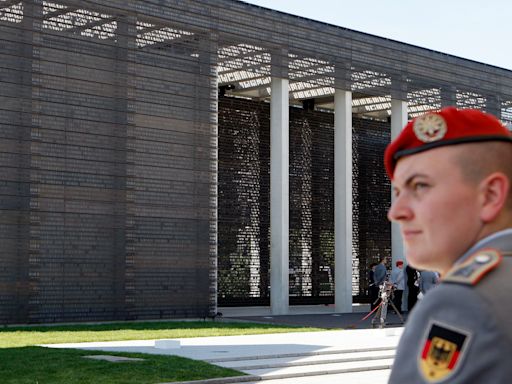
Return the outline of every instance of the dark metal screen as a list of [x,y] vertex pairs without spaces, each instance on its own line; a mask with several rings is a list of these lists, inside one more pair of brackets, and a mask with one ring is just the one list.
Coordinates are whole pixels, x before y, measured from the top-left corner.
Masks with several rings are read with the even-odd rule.
[[354,301],[365,302],[369,300],[368,293],[368,271],[370,263],[379,261],[379,255],[391,256],[391,225],[387,218],[387,212],[390,206],[391,198],[391,186],[383,165],[383,157],[385,148],[390,140],[390,123],[367,119],[353,119],[353,247],[355,256],[353,260],[353,289]]
[[289,164],[290,176],[289,182],[290,198],[290,245],[289,249],[290,267],[290,304],[328,303],[332,302],[334,293],[334,130],[334,114],[325,113],[296,108],[290,108],[290,160]]
[[[212,201],[216,201],[216,124],[216,78],[211,53],[217,51],[214,41],[185,30],[172,30],[155,24],[134,14],[123,15],[83,2],[79,6],[35,0],[21,2],[1,1],[0,6],[13,6],[0,11],[0,257],[0,323],[11,323],[188,317],[199,317],[216,308],[215,281],[210,272],[215,264],[216,248],[212,254],[210,234],[216,235],[211,226]],[[158,45],[163,33],[169,46]]]
[[270,295],[269,286],[270,282],[269,269],[270,181],[270,144],[269,105],[248,100],[219,97],[219,128],[218,196],[218,305],[268,305]]
[[[218,241],[219,305],[269,305],[269,144],[269,104],[244,99],[221,97],[219,103],[219,198]],[[334,122],[332,113],[290,107],[290,223],[289,240],[290,270],[290,304],[325,304],[334,302]],[[372,120],[355,118],[353,144],[354,177],[353,182],[353,292],[355,301],[365,301],[367,297],[367,266],[381,254],[390,255],[390,227],[386,215],[390,200],[390,186],[382,165],[383,150],[389,141],[389,123]]]

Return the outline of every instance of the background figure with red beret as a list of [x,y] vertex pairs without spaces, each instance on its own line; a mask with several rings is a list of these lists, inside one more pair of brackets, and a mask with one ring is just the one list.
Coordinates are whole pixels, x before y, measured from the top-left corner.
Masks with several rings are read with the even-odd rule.
[[512,379],[512,317],[510,313],[512,306],[512,138],[510,131],[495,117],[477,110],[458,110],[454,108],[445,108],[438,112],[428,113],[408,123],[397,139],[388,146],[385,153],[385,166],[393,186],[394,200],[388,214],[389,219],[399,224],[408,263],[419,269],[437,271],[441,276],[441,283],[417,303],[409,317],[399,344],[389,383],[395,384],[436,383],[509,383]]
[[401,313],[403,292],[405,287],[404,281],[403,260],[397,260],[393,269],[390,276],[390,282],[394,285],[395,289],[393,293],[393,303],[399,313]]

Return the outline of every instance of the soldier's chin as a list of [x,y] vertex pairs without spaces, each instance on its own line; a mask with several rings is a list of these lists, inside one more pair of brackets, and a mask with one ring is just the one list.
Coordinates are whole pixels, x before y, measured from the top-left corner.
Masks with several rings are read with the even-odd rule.
[[408,265],[416,269],[419,269],[426,270],[430,268],[429,262],[423,259],[418,255],[413,252],[407,252],[406,255],[406,259],[408,263]]
[[419,265],[421,264],[417,264],[408,260],[408,264],[409,266],[414,268],[417,269],[422,269],[423,267]]

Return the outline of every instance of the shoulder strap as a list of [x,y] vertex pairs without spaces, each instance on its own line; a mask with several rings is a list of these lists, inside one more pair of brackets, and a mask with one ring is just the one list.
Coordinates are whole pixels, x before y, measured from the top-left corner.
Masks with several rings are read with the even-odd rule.
[[489,305],[491,309],[492,315],[504,335],[506,335],[508,341],[512,346],[512,318],[510,315],[511,301],[510,292],[511,284],[510,271],[512,271],[512,254],[509,252],[502,252],[503,259],[499,267],[494,270],[489,278],[484,278],[474,289]]
[[489,248],[487,249],[479,250],[462,263],[455,266],[449,271],[443,279],[443,282],[464,284],[471,285],[475,285],[488,273],[497,267],[501,262],[504,256],[497,249]]

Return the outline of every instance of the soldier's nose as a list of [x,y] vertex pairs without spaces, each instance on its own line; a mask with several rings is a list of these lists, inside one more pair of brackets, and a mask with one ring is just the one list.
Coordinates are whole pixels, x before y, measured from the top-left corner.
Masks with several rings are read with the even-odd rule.
[[407,205],[405,197],[401,196],[393,198],[392,204],[388,212],[387,216],[389,221],[397,222],[410,219],[412,217],[412,213],[411,209]]

